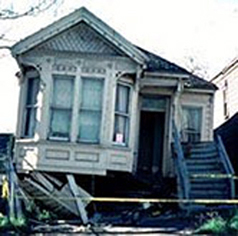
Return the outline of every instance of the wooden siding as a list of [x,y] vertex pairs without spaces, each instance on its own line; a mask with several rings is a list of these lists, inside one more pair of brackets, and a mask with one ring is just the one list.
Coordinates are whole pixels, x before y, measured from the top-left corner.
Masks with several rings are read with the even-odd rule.
[[37,170],[65,172],[87,174],[106,175],[106,170],[114,170],[130,172],[132,168],[133,156],[132,150],[128,148],[108,147],[108,148],[96,145],[87,145],[63,142],[57,142],[44,141],[27,143],[22,141],[18,141],[16,147],[16,163],[18,170],[23,171],[32,170],[37,169]]
[[[223,123],[229,118],[233,116],[238,110],[238,92],[237,94],[238,88],[238,68],[236,64],[235,66],[224,74],[221,75],[213,81],[217,86],[220,89],[216,92],[215,99],[215,112],[214,110],[215,119],[214,126],[217,127]],[[224,117],[224,103],[223,92],[225,88],[225,83],[227,83],[227,105],[228,117]]]
[[213,130],[212,132],[213,122],[213,95],[209,94],[205,94],[192,92],[187,91],[182,94],[179,102],[180,106],[179,113],[178,112],[179,117],[177,117],[177,124],[179,125],[179,129],[180,129],[181,121],[181,110],[182,106],[191,106],[195,107],[202,108],[202,122],[201,137],[201,141],[208,141],[212,140],[213,136]]

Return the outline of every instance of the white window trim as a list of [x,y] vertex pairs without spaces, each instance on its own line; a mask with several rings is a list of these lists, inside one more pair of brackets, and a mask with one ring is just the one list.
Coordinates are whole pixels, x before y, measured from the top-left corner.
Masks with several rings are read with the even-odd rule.
[[[71,80],[73,80],[73,93],[75,96],[75,84],[77,77],[75,73],[68,73],[58,72],[52,71],[51,76],[52,85],[51,92],[50,100],[49,113],[48,132],[48,140],[55,141],[62,141],[67,142],[71,141],[72,137],[71,136],[71,132],[73,128],[72,126],[73,122],[73,118],[74,102],[74,96],[72,99],[72,107],[70,108],[66,108],[59,106],[54,106],[53,102],[54,90],[54,76],[68,76],[72,77]],[[70,127],[68,137],[66,137],[52,136],[51,131],[51,127],[52,109],[58,109],[67,110],[71,110],[71,114]],[[67,80],[66,77],[65,80]]]
[[[34,139],[34,135],[35,136],[33,133],[33,136],[24,134],[26,133],[26,129],[27,113],[27,109],[36,109],[36,113],[39,108],[39,104],[37,100],[36,104],[32,104],[28,105],[27,103],[29,83],[30,80],[38,79],[39,81],[39,91],[40,89],[40,76],[38,72],[36,71],[29,71],[31,72],[27,72],[25,76],[26,76],[26,86],[24,99],[23,114],[23,119],[21,133],[21,137],[24,139]],[[37,97],[37,94],[36,95]],[[36,127],[35,128],[36,130]]]
[[[204,109],[205,111],[204,105],[200,104],[190,103],[192,104],[181,104],[181,107],[182,113],[184,108],[200,109],[201,111],[201,118],[200,133],[200,141],[204,140],[203,139],[204,133],[204,124],[205,126],[204,121],[205,123],[204,117],[205,119],[204,114]],[[182,132],[182,123],[181,124],[181,128],[180,132]],[[182,116],[181,123],[182,121],[183,123],[183,118]]]
[[[101,111],[100,109],[101,116],[99,128],[99,132],[98,141],[93,141],[80,139],[79,136],[79,119],[82,108],[81,109],[82,101],[82,97],[80,91],[79,93],[78,102],[79,100],[77,111],[78,109],[77,118],[77,128],[76,126],[77,132],[77,141],[78,143],[87,144],[97,145],[101,144],[102,140],[102,132],[103,126],[102,128],[103,121],[105,102],[105,96],[106,78],[101,76],[102,75],[88,74],[82,73],[79,78],[80,83],[79,84],[80,88],[79,91],[82,89],[83,79],[99,80],[103,83],[102,94],[102,100]],[[88,110],[84,108],[83,108],[83,110]],[[96,110],[94,111],[98,111],[100,110]],[[92,111],[94,110],[89,110]]]
[[[131,109],[132,101],[133,85],[131,81],[127,81],[127,79],[122,78],[116,82],[114,97],[113,112],[112,138],[112,144],[113,146],[129,148],[131,129]],[[125,86],[129,88],[128,109],[128,114],[124,115],[128,118],[128,127],[126,131],[126,138],[125,140],[126,142],[119,143],[119,142],[114,141],[114,136],[115,122],[115,118],[116,114],[119,114],[120,116],[119,112],[116,112],[116,104],[117,90],[117,86],[120,85]]]

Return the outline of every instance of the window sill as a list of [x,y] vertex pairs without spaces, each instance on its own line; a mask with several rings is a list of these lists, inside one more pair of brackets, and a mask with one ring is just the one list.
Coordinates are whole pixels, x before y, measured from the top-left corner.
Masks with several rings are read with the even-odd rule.
[[114,147],[123,148],[127,148],[128,149],[129,148],[127,144],[125,143],[121,143],[113,142],[112,145]]
[[51,141],[58,141],[69,142],[70,140],[71,139],[64,137],[66,138],[62,137],[48,137],[48,140]]
[[91,141],[81,140],[77,140],[77,143],[81,144],[90,145],[99,145],[101,144],[97,141]]

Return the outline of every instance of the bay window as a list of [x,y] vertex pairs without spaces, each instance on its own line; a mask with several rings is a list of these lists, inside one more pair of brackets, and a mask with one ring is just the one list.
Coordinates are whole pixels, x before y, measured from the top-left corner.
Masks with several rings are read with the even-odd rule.
[[82,142],[99,143],[100,139],[101,116],[102,116],[103,95],[103,91],[104,81],[103,79],[96,78],[82,77],[81,82],[81,100],[79,112],[79,127],[78,140]]
[[118,83],[117,85],[116,94],[115,112],[114,123],[114,129],[113,140],[116,144],[127,145],[128,143],[129,123],[129,109],[130,91],[130,87],[126,85]]
[[73,102],[74,90],[74,76],[58,75],[53,75],[53,91],[51,107],[50,131],[50,138],[57,138],[69,140],[71,128],[71,122]]

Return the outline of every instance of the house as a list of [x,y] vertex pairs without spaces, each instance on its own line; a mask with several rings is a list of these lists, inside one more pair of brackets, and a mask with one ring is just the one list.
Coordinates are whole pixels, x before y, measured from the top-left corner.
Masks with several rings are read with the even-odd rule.
[[238,97],[237,93],[238,89],[238,59],[234,58],[228,65],[211,80],[215,84],[216,84],[219,89],[216,93],[215,108],[214,112],[215,118],[215,134],[220,135],[223,140],[225,147],[232,164],[233,164],[234,170],[237,176],[238,171],[237,164],[237,144],[238,130],[237,126],[238,120]]
[[[175,151],[181,158],[181,142],[198,143],[213,143],[213,111],[214,95],[216,88],[213,84],[195,76],[184,69],[154,54],[134,45],[93,14],[83,7],[67,16],[17,43],[11,48],[12,54],[18,62],[20,69],[20,92],[15,154],[14,158],[18,173],[26,173],[36,170],[42,172],[94,176],[106,176],[110,173],[129,173],[148,182],[155,178],[174,177],[177,169],[180,177],[179,186],[184,180],[188,181],[188,176],[184,176],[183,165],[180,159],[178,165],[173,159],[172,143],[175,143]],[[183,188],[189,187],[183,182]]]
[[216,135],[220,135],[223,140],[224,144],[230,160],[234,168],[235,173],[237,176],[238,172],[237,162],[238,156],[237,157],[238,149],[237,143],[238,135],[238,113],[234,114],[234,115],[221,125],[215,129],[215,133]]
[[216,128],[221,125],[230,118],[238,112],[238,97],[237,93],[238,85],[238,59],[234,58],[224,69],[215,76],[212,78],[211,82],[215,84],[219,89],[216,93],[215,97],[214,114],[214,127]]

